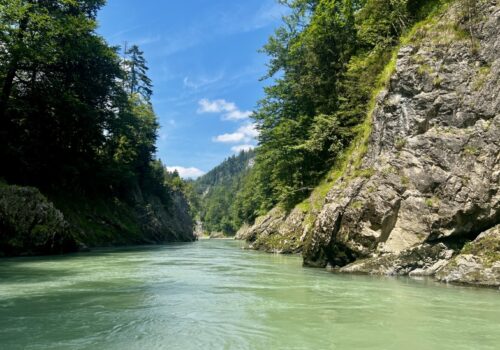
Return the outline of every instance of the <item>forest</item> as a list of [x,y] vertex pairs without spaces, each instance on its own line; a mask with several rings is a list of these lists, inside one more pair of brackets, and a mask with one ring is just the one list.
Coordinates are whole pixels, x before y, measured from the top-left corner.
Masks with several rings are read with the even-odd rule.
[[[167,209],[171,203],[174,194],[180,187],[178,174],[168,173],[163,165],[156,157],[156,144],[159,126],[151,101],[153,88],[144,54],[136,44],[125,47],[111,47],[97,32],[97,13],[105,4],[104,0],[15,1],[0,2],[0,164],[0,179],[9,184],[36,187],[57,204],[80,230],[89,231],[81,239],[86,243],[106,244],[110,239],[122,242],[142,242],[141,232],[151,225],[147,222],[140,223],[130,217],[150,217],[154,211],[147,203],[150,196],[158,197]],[[3,212],[1,229],[15,236],[16,222]],[[3,195],[6,211],[12,206],[7,195]],[[109,238],[109,230],[116,231],[116,238]],[[4,245],[19,245],[14,239]],[[132,235],[133,239],[118,237]],[[32,232],[24,232],[28,237]]]
[[104,40],[95,33],[97,11],[104,5],[104,1],[10,1],[2,3],[0,37],[2,45],[0,53],[1,93],[0,105],[2,174],[7,180],[49,188],[54,185],[86,191],[124,191],[134,180],[152,186],[156,179],[152,164],[158,125],[150,101],[152,89],[142,52],[134,45],[120,57],[118,49],[108,46]]

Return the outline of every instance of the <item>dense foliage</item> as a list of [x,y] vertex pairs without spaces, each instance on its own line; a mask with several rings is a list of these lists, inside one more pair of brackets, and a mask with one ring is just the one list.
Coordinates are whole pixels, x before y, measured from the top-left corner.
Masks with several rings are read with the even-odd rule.
[[125,51],[124,57],[118,56],[118,48],[111,47],[95,32],[97,11],[104,5],[105,0],[1,0],[0,6],[0,161],[2,165],[0,175],[10,182],[34,185],[49,191],[53,188],[62,188],[81,193],[108,193],[124,197],[137,186],[143,191],[154,193],[164,198],[168,197],[169,188],[163,166],[154,160],[158,123],[150,101],[153,86],[147,75],[147,65],[142,53],[136,45]]
[[252,166],[255,155],[254,151],[248,151],[230,157],[214,169],[198,179],[193,184],[195,198],[199,198],[199,202],[191,200],[195,207],[199,218],[203,223],[204,230],[208,232],[222,232],[229,235],[234,235],[242,223],[239,217],[239,213],[238,209],[235,205],[234,195],[240,191],[244,180],[248,174]]
[[250,221],[279,204],[289,209],[306,197],[335,162],[359,131],[359,125],[365,119],[379,76],[388,62],[401,34],[412,24],[440,5],[440,0],[282,0],[290,9],[290,13],[262,50],[270,57],[268,78],[275,77],[274,84],[265,89],[265,97],[260,103],[254,118],[260,132],[260,144],[257,149],[255,165],[250,173],[243,181],[243,188],[237,195],[234,207],[238,208],[238,218],[242,221]]

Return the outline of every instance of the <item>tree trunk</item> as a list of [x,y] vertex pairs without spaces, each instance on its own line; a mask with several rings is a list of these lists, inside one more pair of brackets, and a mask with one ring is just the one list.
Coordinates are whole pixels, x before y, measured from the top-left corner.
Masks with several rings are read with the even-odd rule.
[[[4,80],[0,97],[0,121],[3,125],[5,122],[5,116],[7,109],[9,100],[13,89],[14,81],[18,68],[19,61],[21,57],[19,50],[19,48],[13,52],[11,61],[9,62],[7,73]],[[28,24],[28,14],[21,21],[19,27],[19,31],[17,37],[17,43],[21,44],[26,32]]]

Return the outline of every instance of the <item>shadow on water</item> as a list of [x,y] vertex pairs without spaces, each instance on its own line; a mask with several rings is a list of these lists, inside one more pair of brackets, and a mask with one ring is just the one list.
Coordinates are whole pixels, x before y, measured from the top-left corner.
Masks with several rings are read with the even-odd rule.
[[0,263],[0,285],[7,282],[10,283],[29,283],[29,284],[49,281],[60,278],[74,275],[74,271],[68,268],[67,269],[59,268],[56,269],[52,268],[45,268],[38,266],[27,266],[21,263],[11,264],[4,264]]
[[92,248],[88,251],[71,253],[59,255],[41,256],[15,257],[0,257],[0,269],[4,268],[5,266],[12,267],[18,264],[31,263],[35,263],[41,261],[63,262],[69,260],[94,258],[109,255],[139,253],[144,253],[165,250],[171,250],[189,249],[191,245],[196,242],[176,242],[174,243],[169,243],[154,245],[121,246],[113,247],[102,247]]

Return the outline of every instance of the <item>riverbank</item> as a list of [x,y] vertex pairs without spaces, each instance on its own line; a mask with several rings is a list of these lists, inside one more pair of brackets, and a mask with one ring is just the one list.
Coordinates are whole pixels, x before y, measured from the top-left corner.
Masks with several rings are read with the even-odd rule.
[[193,226],[187,201],[182,193],[176,190],[170,193],[168,201],[162,200],[158,196],[144,194],[137,188],[132,199],[128,200],[116,197],[103,195],[84,196],[80,194],[65,192],[49,192],[48,196],[41,193],[38,189],[33,187],[9,185],[2,182],[0,188],[0,256],[39,255],[61,254],[85,250],[91,247],[114,246],[161,243],[177,241],[194,241]]

